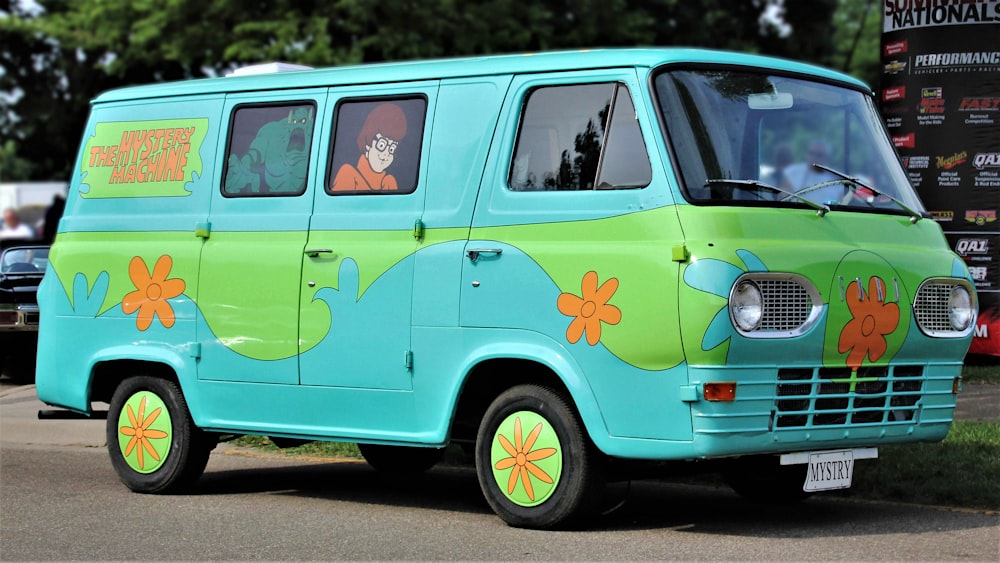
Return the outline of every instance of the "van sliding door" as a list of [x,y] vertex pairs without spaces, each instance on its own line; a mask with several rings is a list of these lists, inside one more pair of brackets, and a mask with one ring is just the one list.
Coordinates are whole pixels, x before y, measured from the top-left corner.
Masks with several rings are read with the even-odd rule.
[[437,81],[386,86],[341,88],[331,91],[329,115],[332,126],[324,185],[314,193],[315,202],[308,239],[301,257],[302,280],[299,306],[301,314],[300,359],[302,385],[379,390],[412,390],[411,353],[411,318],[414,257],[418,242],[414,231],[424,209],[426,155],[430,140],[425,131],[432,115],[437,91]]
[[199,305],[211,334],[198,335],[202,346],[198,378],[210,380],[296,384],[299,380],[298,351],[298,307],[301,262],[312,208],[312,184],[319,153],[319,119],[325,109],[326,89],[232,95],[227,97],[225,113],[229,121],[226,142],[220,144],[216,158],[222,175],[214,186],[209,223],[204,226],[205,243],[202,255]]

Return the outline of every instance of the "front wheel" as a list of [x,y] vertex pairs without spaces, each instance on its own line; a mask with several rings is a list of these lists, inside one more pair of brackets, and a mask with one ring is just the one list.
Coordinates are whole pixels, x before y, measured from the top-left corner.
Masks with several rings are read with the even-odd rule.
[[603,484],[599,452],[590,442],[568,399],[551,389],[530,385],[521,385],[510,389],[498,396],[486,411],[478,432],[475,457],[477,474],[484,496],[494,511],[509,525],[530,528],[554,528],[568,525],[590,514],[598,504],[598,494]]
[[200,477],[206,467],[210,452],[216,444],[212,436],[195,427],[179,387],[170,380],[142,375],[128,378],[119,385],[111,399],[106,428],[108,448],[112,463],[122,482],[131,490],[143,493],[166,493],[180,490],[190,485]]

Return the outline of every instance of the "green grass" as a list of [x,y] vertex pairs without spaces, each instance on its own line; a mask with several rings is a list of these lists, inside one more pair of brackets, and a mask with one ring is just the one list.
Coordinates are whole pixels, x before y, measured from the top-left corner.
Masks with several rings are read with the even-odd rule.
[[908,444],[879,447],[879,460],[859,463],[855,472],[855,480],[850,494],[855,497],[947,506],[1000,510],[1000,489],[995,481],[1000,474],[1000,423],[954,422],[950,433],[943,442],[932,444]]
[[990,360],[981,359],[974,362],[971,361],[965,364],[962,371],[962,378],[965,383],[992,384],[1000,384],[1000,363],[996,359]]
[[334,457],[361,458],[360,452],[356,444],[339,442],[309,442],[303,445],[290,448],[281,449],[272,442],[270,438],[261,436],[247,436],[238,437],[230,442],[234,445],[253,448],[268,452],[279,453],[290,456]]

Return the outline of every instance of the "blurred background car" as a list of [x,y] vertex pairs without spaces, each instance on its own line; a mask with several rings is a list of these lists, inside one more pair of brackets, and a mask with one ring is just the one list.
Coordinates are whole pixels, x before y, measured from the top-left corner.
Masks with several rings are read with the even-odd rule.
[[37,290],[48,264],[49,246],[25,244],[19,241],[1,241],[0,246],[0,373],[18,381],[31,382],[34,378],[39,316],[39,309],[36,298]]

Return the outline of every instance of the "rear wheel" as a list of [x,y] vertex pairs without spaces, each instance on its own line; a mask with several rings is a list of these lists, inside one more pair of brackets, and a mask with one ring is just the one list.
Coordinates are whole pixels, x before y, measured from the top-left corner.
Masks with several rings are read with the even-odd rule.
[[214,448],[216,441],[213,436],[195,427],[179,387],[169,380],[143,375],[128,378],[117,387],[110,404],[106,428],[108,448],[112,463],[122,482],[133,491],[145,493],[166,493],[180,490],[190,485],[200,477],[206,467],[210,452]]
[[530,528],[551,528],[567,526],[591,514],[596,508],[603,483],[599,453],[589,440],[568,399],[551,389],[530,385],[521,385],[507,390],[495,399],[487,410],[481,423],[476,442],[476,469],[482,491],[493,510],[509,525]]
[[378,471],[393,474],[417,474],[425,472],[439,462],[443,457],[444,449],[415,447],[376,445],[370,444],[358,444],[359,449],[368,464]]

